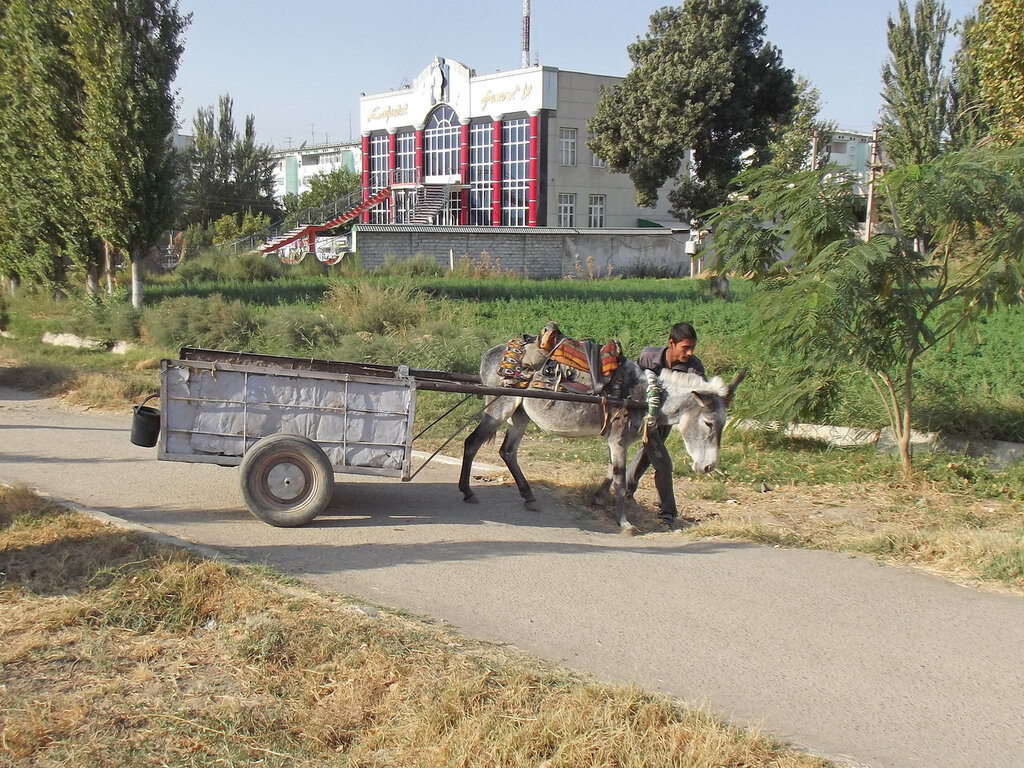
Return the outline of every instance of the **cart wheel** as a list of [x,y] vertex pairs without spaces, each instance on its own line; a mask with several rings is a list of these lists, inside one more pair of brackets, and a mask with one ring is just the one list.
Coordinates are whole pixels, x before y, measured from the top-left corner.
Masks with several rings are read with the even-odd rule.
[[331,498],[334,488],[334,473],[330,461],[318,445],[304,436],[277,434],[260,439],[245,455],[241,465],[241,489],[246,506],[255,517],[276,527],[294,527],[308,524],[325,509]]

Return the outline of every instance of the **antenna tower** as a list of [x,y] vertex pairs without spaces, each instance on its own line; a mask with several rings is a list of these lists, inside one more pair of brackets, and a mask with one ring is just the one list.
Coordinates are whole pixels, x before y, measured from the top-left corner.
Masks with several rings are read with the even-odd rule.
[[528,68],[530,64],[530,0],[523,0],[522,40],[522,68]]

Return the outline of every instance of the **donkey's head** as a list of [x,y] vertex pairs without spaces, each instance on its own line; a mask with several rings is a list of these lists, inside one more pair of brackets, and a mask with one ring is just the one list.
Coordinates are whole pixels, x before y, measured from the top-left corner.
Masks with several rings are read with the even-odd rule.
[[661,411],[663,423],[670,424],[678,431],[692,460],[692,470],[698,474],[704,474],[712,471],[717,466],[722,432],[726,422],[726,407],[732,400],[735,390],[744,377],[746,369],[742,370],[728,386],[718,376],[706,382],[700,376],[664,369],[659,377],[665,396]]

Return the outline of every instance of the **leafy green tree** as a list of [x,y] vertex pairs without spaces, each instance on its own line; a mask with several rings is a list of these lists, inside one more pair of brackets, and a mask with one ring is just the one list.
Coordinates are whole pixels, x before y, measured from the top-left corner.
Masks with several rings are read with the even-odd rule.
[[906,0],[899,0],[896,20],[889,16],[887,37],[890,56],[882,70],[883,96],[880,137],[887,162],[898,167],[922,163],[933,159],[940,153],[947,120],[949,81],[943,61],[943,51],[949,27],[949,14],[941,0],[917,0],[912,17]]
[[927,163],[889,171],[880,183],[880,195],[913,200],[932,233],[932,249],[923,249],[915,236],[900,230],[863,242],[856,227],[852,178],[835,166],[790,175],[770,166],[745,172],[740,178],[742,194],[713,213],[715,267],[750,273],[765,283],[756,318],[758,332],[801,359],[802,387],[786,402],[794,418],[820,394],[821,382],[835,381],[853,366],[869,378],[886,409],[906,474],[912,471],[910,444],[914,367],[919,357],[999,303],[1020,302],[1024,283],[1024,150],[985,147],[946,153]]
[[70,26],[72,45],[84,87],[81,139],[86,186],[85,205],[96,232],[109,244],[124,249],[131,262],[132,306],[142,307],[141,261],[174,217],[173,181],[176,171],[171,137],[175,124],[175,98],[171,88],[182,51],[181,36],[189,20],[179,12],[177,0],[67,0],[75,21]]
[[80,161],[76,139],[80,117],[81,85],[69,48],[66,11],[57,0],[11,0],[0,7],[0,187],[5,195],[0,211],[0,272],[10,279],[26,278],[58,290],[64,281],[67,256],[90,276],[90,286],[94,291],[101,246],[91,232],[80,205],[81,191]]
[[977,57],[977,17],[969,16],[960,23],[960,46],[953,58],[950,85],[948,117],[949,149],[962,149],[972,146],[991,133],[991,127],[995,117],[991,109],[982,96],[980,75]]
[[353,193],[361,191],[362,185],[361,175],[345,167],[339,167],[330,171],[319,173],[309,178],[309,189],[299,197],[299,208],[316,208],[336,201]]
[[193,120],[194,142],[188,154],[182,225],[207,224],[228,215],[234,216],[238,225],[246,210],[272,217],[277,211],[273,195],[273,172],[272,147],[257,143],[254,116],[247,116],[241,136],[236,129],[233,113],[233,102],[228,94],[219,98],[217,113],[212,107],[199,108]]
[[[835,123],[820,120],[820,92],[806,79],[798,77],[796,81],[797,104],[790,121],[779,128],[777,137],[768,145],[766,154],[773,165],[783,171],[794,172],[822,166],[828,162],[828,148],[836,129]],[[816,147],[816,156],[811,157]]]
[[[765,41],[765,10],[760,0],[706,0],[658,10],[651,16],[648,34],[627,47],[634,67],[622,82],[603,92],[589,125],[592,136],[587,145],[616,172],[628,173],[636,189],[638,206],[653,206],[664,183],[682,172],[670,194],[673,214],[683,220],[725,199],[730,181],[743,167],[742,155],[753,149],[755,164],[764,159],[761,154],[772,138],[776,123],[786,120],[797,102],[792,72],[783,66],[780,50]],[[694,151],[692,169],[681,166],[690,150]]]
[[979,84],[982,98],[994,115],[994,132],[1004,141],[1012,143],[1024,140],[1024,27],[1024,0],[987,0],[979,5],[977,26],[971,35],[971,43],[978,71]]

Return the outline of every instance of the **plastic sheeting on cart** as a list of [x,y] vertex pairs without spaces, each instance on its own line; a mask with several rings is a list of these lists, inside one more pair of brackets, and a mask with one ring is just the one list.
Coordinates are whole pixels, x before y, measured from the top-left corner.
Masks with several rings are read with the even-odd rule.
[[414,388],[407,379],[380,379],[247,367],[200,366],[194,363],[182,363],[165,370],[165,413],[168,454],[239,457],[259,439],[274,434],[303,435],[319,444],[337,470],[354,467],[400,470],[407,460],[414,404]]

